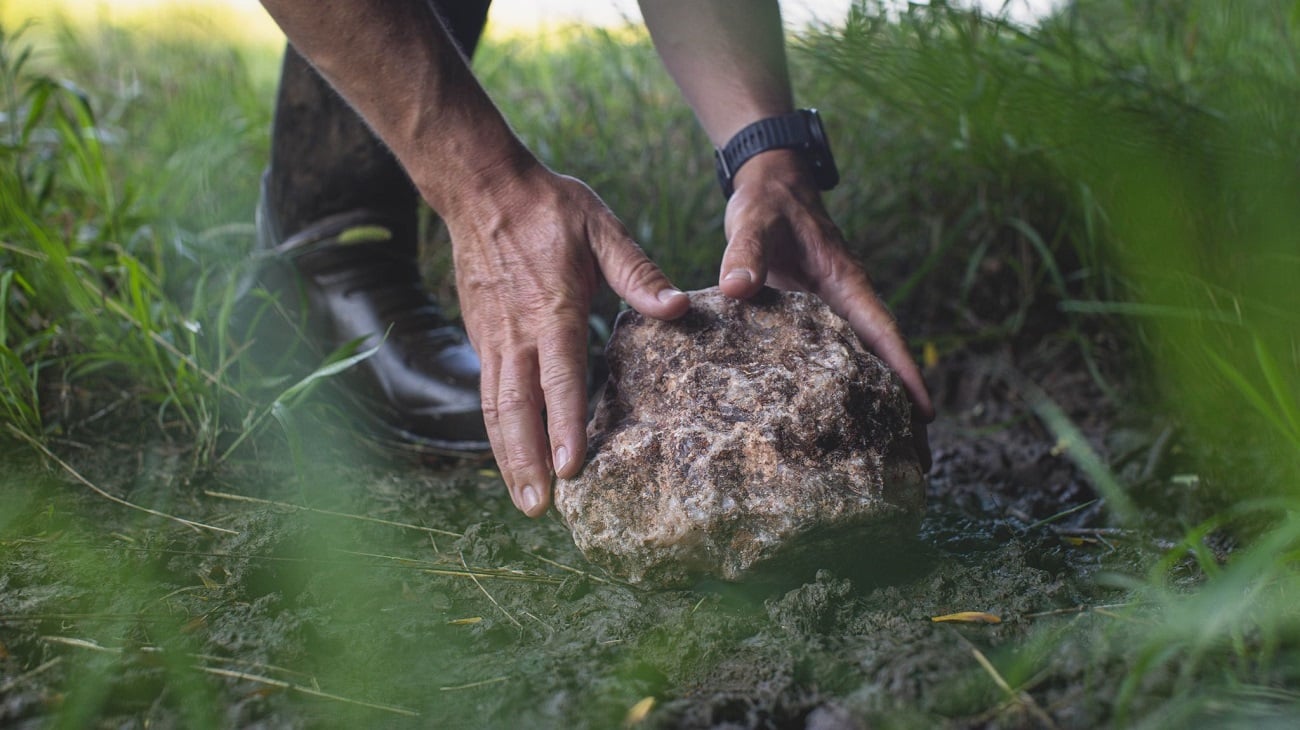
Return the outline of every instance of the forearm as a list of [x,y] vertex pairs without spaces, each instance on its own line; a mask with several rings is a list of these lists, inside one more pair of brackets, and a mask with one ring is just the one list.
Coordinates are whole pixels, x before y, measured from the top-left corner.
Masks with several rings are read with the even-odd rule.
[[442,215],[461,208],[467,200],[488,198],[487,193],[504,179],[538,163],[516,137],[470,71],[467,63],[429,3],[373,0],[263,0],[263,4],[285,32],[290,41],[351,104],[395,154],[427,201]]
[[640,0],[642,13],[660,56],[715,146],[721,146],[743,127],[759,119],[786,113],[794,109],[784,49],[784,39],[778,3],[774,0]]

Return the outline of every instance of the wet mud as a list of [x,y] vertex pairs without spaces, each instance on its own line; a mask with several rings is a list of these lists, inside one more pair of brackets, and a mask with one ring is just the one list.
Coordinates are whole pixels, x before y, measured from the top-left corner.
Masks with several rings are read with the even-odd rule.
[[[330,726],[651,728],[1090,727],[1110,722],[1125,666],[1111,644],[1124,641],[1126,623],[1086,608],[1125,601],[1127,593],[1105,575],[1140,573],[1159,545],[1146,537],[1110,533],[1103,505],[1047,427],[1026,407],[997,360],[969,360],[934,378],[948,412],[930,429],[934,456],[927,514],[915,541],[885,553],[863,544],[806,575],[767,575],[745,584],[701,583],[688,590],[652,591],[622,585],[584,562],[555,515],[533,522],[515,513],[498,479],[482,464],[431,465],[383,458],[333,442],[300,474],[272,454],[181,482],[165,444],[131,454],[106,449],[68,450],[68,463],[111,493],[231,532],[197,531],[132,512],[88,493],[63,472],[20,458],[5,477],[0,507],[0,726],[37,728],[56,716],[102,726]],[[1033,375],[1104,454],[1114,451],[1117,418],[1094,381],[1074,369]],[[987,613],[984,622],[934,622],[932,618],[967,611]],[[1151,453],[1149,429],[1139,429],[1134,452]],[[236,501],[217,493],[245,495],[285,504]]]

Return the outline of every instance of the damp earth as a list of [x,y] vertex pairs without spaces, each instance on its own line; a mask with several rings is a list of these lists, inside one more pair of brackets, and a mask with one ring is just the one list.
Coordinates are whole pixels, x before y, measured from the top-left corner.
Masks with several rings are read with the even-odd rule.
[[[584,561],[556,515],[531,522],[514,511],[490,463],[427,463],[354,444],[321,446],[304,465],[271,453],[182,482],[179,456],[162,443],[143,449],[68,449],[67,467],[114,494],[218,529],[194,529],[132,511],[93,494],[61,467],[24,461],[2,478],[3,571],[0,579],[0,725],[41,727],[56,711],[109,726],[185,727],[202,717],[237,726],[550,727],[752,727],[775,728],[945,727],[1086,727],[1107,721],[1126,660],[1108,646],[1124,640],[1125,623],[1100,607],[1125,601],[1126,593],[1103,576],[1136,573],[1161,546],[1156,536],[1111,530],[1096,495],[1052,433],[1029,410],[996,360],[974,358],[935,379],[946,412],[930,430],[934,457],[925,518],[914,540],[886,553],[865,544],[807,572],[760,575],[743,583],[703,582],[678,590],[646,590],[620,583]],[[1118,450],[1114,435],[1125,432],[1089,378],[1069,369],[1039,377],[1098,450]],[[1138,440],[1133,450],[1148,462],[1159,446]],[[933,619],[971,611],[966,622]]]

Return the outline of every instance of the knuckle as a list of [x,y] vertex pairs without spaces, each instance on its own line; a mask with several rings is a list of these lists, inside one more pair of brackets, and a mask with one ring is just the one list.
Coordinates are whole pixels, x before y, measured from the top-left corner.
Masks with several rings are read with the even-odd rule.
[[641,288],[648,287],[656,282],[660,277],[659,269],[656,265],[643,255],[639,255],[624,269],[623,282],[627,288]]
[[538,469],[538,461],[536,455],[523,443],[517,441],[508,445],[507,449],[509,461],[517,480],[522,479],[526,481],[536,478],[536,473]]
[[734,238],[728,247],[725,255],[730,260],[740,259],[749,260],[761,257],[764,252],[764,244],[758,235],[751,233],[745,233]]
[[566,284],[558,284],[554,290],[546,294],[543,300],[538,302],[534,311],[537,315],[534,329],[528,334],[521,333],[520,339],[531,338],[533,342],[532,348],[541,349],[548,344],[564,341],[572,337],[572,333],[585,326],[588,309],[588,301],[581,290]]
[[870,290],[869,279],[864,268],[843,248],[827,246],[824,254],[826,259],[827,279],[834,281],[841,281],[859,290]]
[[543,362],[540,367],[540,378],[543,388],[547,392],[570,389],[579,379],[576,373],[576,364],[573,360],[562,357],[554,357]]
[[514,480],[520,486],[531,483],[535,486],[545,486],[537,482],[544,482],[549,474],[544,454],[544,448],[539,452],[538,447],[532,446],[530,441],[523,439],[513,439],[505,445]]
[[506,384],[499,388],[493,405],[495,413],[500,417],[508,417],[535,407],[536,400],[532,393],[514,384]]
[[485,388],[480,397],[480,407],[486,424],[490,427],[499,422],[500,413],[497,400],[494,394],[489,394]]
[[582,426],[585,414],[585,399],[577,399],[566,397],[552,398],[548,403],[547,418],[547,432],[556,435],[562,435]]

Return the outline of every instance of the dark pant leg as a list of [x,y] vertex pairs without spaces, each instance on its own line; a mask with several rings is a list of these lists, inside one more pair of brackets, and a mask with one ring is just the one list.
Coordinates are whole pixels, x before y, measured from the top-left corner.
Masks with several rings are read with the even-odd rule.
[[[279,223],[279,234],[286,237],[326,216],[358,208],[377,210],[414,224],[417,196],[409,179],[385,145],[371,132],[366,123],[291,46],[286,46],[272,130],[271,162],[267,185],[272,211]],[[485,24],[490,0],[431,0],[449,32],[466,56],[472,56]]]

